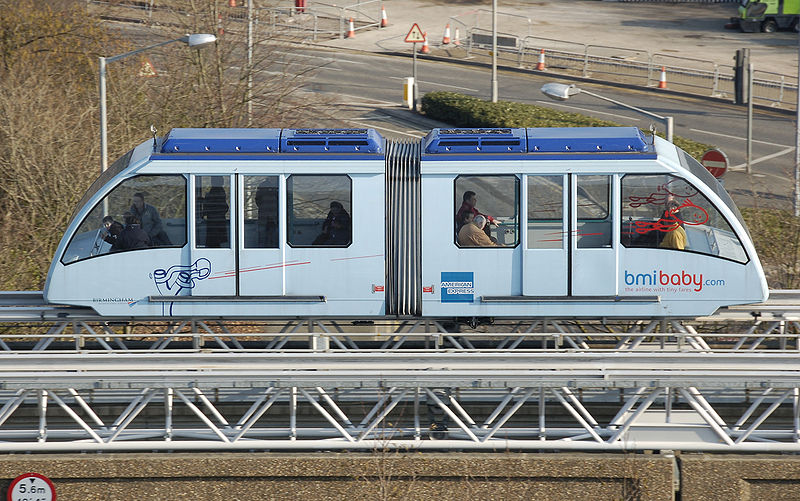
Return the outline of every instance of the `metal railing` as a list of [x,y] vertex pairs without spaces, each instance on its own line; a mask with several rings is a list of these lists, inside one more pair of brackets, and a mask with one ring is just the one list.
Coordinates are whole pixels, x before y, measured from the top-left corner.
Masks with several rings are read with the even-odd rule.
[[[715,61],[661,53],[651,53],[646,50],[588,44],[531,36],[527,36],[522,39],[517,48],[503,47],[504,52],[516,52],[514,64],[518,67],[536,69],[540,55],[544,49],[547,70],[555,74],[561,73],[584,77],[656,88],[659,83],[662,67],[666,73],[669,88],[689,93],[725,98],[734,95],[734,70],[724,71]],[[784,75],[778,73],[756,70],[754,75],[753,94],[755,102],[776,107],[784,106],[791,109],[795,106],[798,86],[796,76]]]

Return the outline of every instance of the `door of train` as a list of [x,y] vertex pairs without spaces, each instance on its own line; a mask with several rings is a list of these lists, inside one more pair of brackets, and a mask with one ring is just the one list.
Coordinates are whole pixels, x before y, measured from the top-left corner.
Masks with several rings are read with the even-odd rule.
[[540,297],[583,296],[600,296],[616,294],[617,261],[613,235],[614,228],[613,177],[608,175],[567,174],[563,175],[529,175],[525,177],[525,204],[527,216],[527,228],[524,241],[524,264],[523,295]]
[[570,226],[571,230],[569,279],[570,289],[569,293],[573,296],[607,296],[616,294],[617,264],[615,242],[619,240],[613,236],[613,232],[619,225],[613,225],[615,205],[612,201],[614,177],[609,175],[577,175],[573,174],[569,176],[571,197],[570,204]]
[[191,226],[192,238],[191,255],[188,272],[195,276],[197,280],[192,280],[191,296],[234,296],[237,292],[237,265],[235,253],[235,237],[231,230],[235,221],[235,206],[232,197],[233,177],[229,175],[197,175],[192,177],[193,205],[193,222]]
[[197,281],[191,295],[216,296],[267,296],[283,294],[282,253],[279,243],[279,187],[280,177],[276,175],[194,176],[194,238],[192,267],[208,279]]
[[237,230],[239,236],[238,249],[238,269],[239,273],[238,294],[244,296],[278,296],[285,293],[285,267],[293,263],[286,263],[284,253],[280,243],[285,239],[281,237],[281,214],[279,208],[285,206],[281,199],[283,177],[278,175],[237,175],[238,193],[237,199],[239,203]]

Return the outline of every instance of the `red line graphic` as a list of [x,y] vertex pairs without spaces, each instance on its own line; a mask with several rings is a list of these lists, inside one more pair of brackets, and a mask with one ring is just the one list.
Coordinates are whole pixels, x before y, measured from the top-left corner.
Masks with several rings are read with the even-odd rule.
[[346,260],[361,259],[368,258],[381,257],[385,256],[382,254],[377,254],[379,255],[375,255],[359,256],[355,257],[335,258],[329,260],[331,261],[337,261]]
[[[268,265],[260,267],[254,267],[240,270],[240,273],[270,269],[300,265],[312,263],[309,261],[305,262],[293,262],[284,264]],[[231,270],[232,271],[221,272],[220,276],[210,277],[210,279],[223,278],[229,278],[235,276],[235,271]]]

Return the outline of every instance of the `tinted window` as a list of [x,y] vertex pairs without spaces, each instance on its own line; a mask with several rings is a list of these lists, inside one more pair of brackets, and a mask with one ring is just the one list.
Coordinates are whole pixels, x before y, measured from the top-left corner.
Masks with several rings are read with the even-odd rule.
[[314,246],[319,247],[348,247],[352,241],[352,184],[348,175],[292,175],[287,180],[288,229],[287,242],[294,247]]
[[747,256],[740,241],[726,220],[707,198],[685,180],[671,175],[626,175],[621,180],[622,194],[622,243],[627,247],[647,247],[689,251],[721,257],[743,263],[747,261]]
[[94,256],[115,252],[157,247],[183,246],[186,242],[186,179],[181,175],[149,175],[131,178],[122,182],[97,204],[83,221],[72,238],[62,258],[62,262],[66,264]]
[[[519,243],[518,229],[519,225],[519,179],[512,175],[497,175],[495,176],[460,176],[455,179],[454,229],[454,240],[459,247],[470,247],[497,246],[513,248]],[[485,239],[472,228],[474,216],[484,216],[489,221],[482,230],[488,239]]]
[[577,180],[577,228],[576,235],[578,248],[599,248],[611,246],[611,225],[610,210],[611,188],[611,176],[603,175],[578,175]]
[[527,202],[528,234],[528,248],[535,249],[563,249],[564,235],[563,198],[563,176],[528,176],[527,181],[528,198]]
[[195,216],[197,221],[196,228],[196,247],[201,248],[230,248],[230,221],[229,217],[230,183],[230,176],[195,176]]
[[278,176],[244,176],[244,230],[245,234],[244,239],[245,248],[279,248],[278,235],[279,209]]

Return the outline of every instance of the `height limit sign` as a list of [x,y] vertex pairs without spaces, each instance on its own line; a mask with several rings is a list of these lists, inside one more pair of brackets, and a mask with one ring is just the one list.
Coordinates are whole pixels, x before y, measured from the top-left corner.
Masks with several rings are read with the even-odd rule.
[[38,473],[26,473],[19,476],[12,481],[7,492],[7,501],[56,501],[56,494],[54,486],[50,479]]

